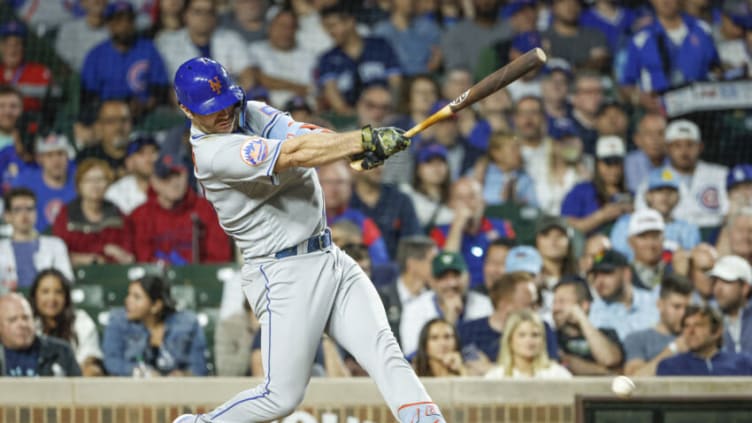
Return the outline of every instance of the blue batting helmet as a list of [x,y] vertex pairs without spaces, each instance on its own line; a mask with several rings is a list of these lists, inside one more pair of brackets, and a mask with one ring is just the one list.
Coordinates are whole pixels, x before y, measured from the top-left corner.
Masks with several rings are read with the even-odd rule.
[[197,57],[187,61],[180,66],[175,75],[174,84],[178,102],[184,106],[194,114],[205,115],[220,111],[244,100],[245,96],[243,89],[233,81],[225,68],[217,62],[211,59],[203,57]]

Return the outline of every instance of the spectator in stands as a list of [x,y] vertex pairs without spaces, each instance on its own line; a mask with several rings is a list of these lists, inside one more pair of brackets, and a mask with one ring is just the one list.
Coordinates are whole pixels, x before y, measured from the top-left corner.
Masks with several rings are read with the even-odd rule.
[[622,349],[618,335],[613,329],[597,327],[590,322],[588,315],[593,299],[587,282],[578,276],[564,277],[554,288],[553,317],[556,327],[556,338],[558,343],[560,360],[569,371],[576,375],[602,375],[609,374],[622,363],[623,357]]
[[[648,185],[645,197],[647,207],[659,213],[665,225],[663,232],[665,249],[672,252],[679,248],[690,252],[701,240],[701,234],[697,226],[683,220],[673,218],[672,214],[675,208],[680,201],[680,182],[678,177],[669,167],[652,170],[648,176]],[[611,232],[611,240],[613,247],[631,260],[635,254],[628,237],[631,219],[639,213],[621,216],[614,225]]]
[[37,274],[29,291],[30,302],[37,324],[43,334],[56,337],[69,342],[73,348],[83,376],[103,376],[104,372],[98,332],[96,325],[86,311],[75,308],[72,302],[71,295],[72,284],[69,278],[57,269],[50,268],[41,271]]
[[353,188],[352,175],[347,164],[343,160],[322,166],[317,169],[323,193],[326,210],[327,223],[331,226],[341,220],[351,221],[358,227],[362,237],[362,243],[368,247],[372,262],[379,265],[389,262],[389,256],[383,236],[375,221],[361,211],[350,206]]
[[479,80],[493,72],[509,62],[510,58],[510,51],[512,47],[512,38],[518,34],[536,30],[536,26],[538,15],[535,1],[531,0],[514,0],[506,3],[501,10],[501,19],[506,22],[511,30],[509,36],[499,39],[482,49],[479,53],[478,62],[475,71],[475,78]]
[[485,294],[489,293],[497,279],[501,278],[506,272],[506,258],[509,253],[516,244],[514,240],[503,238],[497,238],[488,245],[483,258],[483,284],[475,289]]
[[23,377],[53,376],[58,377],[73,376],[81,376],[81,371],[72,348],[66,341],[44,335],[36,335],[35,330],[32,309],[29,303],[22,295],[15,293],[0,296],[0,376]]
[[511,132],[511,128],[509,122],[509,116],[513,110],[514,102],[508,86],[507,88],[499,90],[478,102],[474,108],[477,114],[477,120],[468,136],[468,141],[471,146],[485,153],[488,149],[490,136],[495,132]]
[[[665,137],[671,170],[676,173],[680,182],[680,200],[673,214],[674,218],[684,220],[703,228],[719,226],[723,221],[724,217],[728,211],[728,199],[725,187],[725,181],[728,170],[725,166],[709,163],[699,159],[703,148],[702,138],[698,126],[689,120],[682,119],[673,121],[667,127]],[[636,201],[637,206],[644,204],[643,194],[647,184],[642,185]]]
[[214,356],[216,367],[216,375],[222,377],[243,377],[251,375],[251,349],[254,337],[259,328],[259,323],[248,301],[242,297],[243,310],[220,320],[217,324],[214,339]]
[[632,9],[625,7],[621,7],[620,3],[610,0],[595,0],[591,6],[583,12],[580,18],[580,25],[585,28],[591,28],[600,32],[605,36],[608,44],[609,51],[617,53],[627,41],[632,32],[632,28],[636,19],[636,14]]
[[[396,127],[408,129],[430,116],[432,109],[439,99],[439,86],[432,76],[428,74],[418,74],[409,78],[403,86],[398,110],[399,114],[391,124]],[[407,175],[391,174],[398,172],[390,171],[389,163],[385,164],[388,183],[407,183],[412,175],[412,169],[408,159],[406,165],[394,170],[399,170]],[[423,133],[419,133],[412,138],[413,146],[420,146],[423,142]],[[408,157],[401,157],[415,151],[409,148],[398,156],[400,160],[405,161]]]
[[655,373],[659,376],[745,376],[752,375],[752,356],[729,351],[724,351],[719,348],[724,328],[722,318],[718,312],[708,306],[700,307],[692,305],[688,307],[682,320],[682,335],[686,342],[688,351],[662,360],[658,365]]
[[111,311],[108,323],[104,331],[102,347],[104,354],[104,363],[108,374],[115,376],[206,376],[208,372],[205,356],[206,342],[203,331],[195,315],[187,311],[176,311],[175,302],[170,293],[170,284],[160,276],[144,276],[130,282],[124,308],[118,308]]
[[150,180],[154,172],[154,168],[159,152],[157,142],[150,134],[139,134],[128,143],[124,159],[125,169],[128,173],[109,186],[105,194],[105,199],[116,205],[124,215],[130,214],[133,210],[147,201],[147,196]]
[[623,161],[626,150],[623,142],[619,137],[607,136],[599,138],[596,149],[596,167],[593,181],[578,183],[564,198],[561,209],[561,215],[567,218],[568,223],[576,229],[587,234],[597,231],[605,231],[617,219],[622,215],[631,212],[633,208],[632,195],[627,191],[624,180]]
[[632,282],[633,272],[624,256],[614,250],[609,250],[596,257],[589,274],[590,284],[598,295],[592,304],[589,316],[591,323],[598,328],[611,328],[617,332],[620,340],[624,340],[630,333],[650,327],[658,321],[658,315],[655,303],[655,297],[650,291],[634,286]]
[[465,177],[456,181],[451,187],[449,204],[455,216],[450,225],[441,225],[434,228],[430,234],[440,248],[447,251],[461,253],[469,268],[470,276],[470,286],[474,288],[482,284],[483,255],[491,242],[500,237],[514,239],[516,235],[510,223],[506,220],[495,218],[488,218],[484,216],[485,206],[482,193],[482,186],[474,179]]
[[399,0],[393,1],[389,18],[381,21],[374,26],[373,34],[387,40],[394,49],[405,75],[409,76],[434,72],[440,68],[442,61],[442,53],[439,45],[441,36],[441,30],[435,22],[426,16],[422,16],[415,13],[417,2],[413,0]]
[[543,260],[537,249],[528,245],[518,245],[510,249],[505,260],[505,273],[524,272],[532,276],[536,283],[536,289],[541,282],[540,278],[543,267]]
[[264,40],[267,36],[267,23],[265,18],[269,3],[268,0],[232,0],[228,11],[220,17],[220,28],[233,31],[241,36],[246,44]]
[[596,114],[595,129],[600,136],[609,135],[614,135],[626,140],[629,121],[629,117],[625,110],[625,106],[619,102],[614,100],[605,100],[599,108]]
[[214,210],[209,202],[195,193],[188,185],[187,168],[169,155],[163,155],[156,163],[151,189],[144,204],[135,209],[129,217],[129,225],[133,234],[133,248],[138,262],[148,262],[161,261],[175,265],[193,263],[208,263],[227,262],[231,260],[231,252],[229,240],[220,227]]
[[55,40],[55,52],[74,72],[81,73],[84,62],[85,55],[96,45],[108,39],[108,32],[104,18],[104,13],[107,6],[107,0],[84,0],[79,3],[85,12],[84,16],[62,23]]
[[584,243],[583,250],[578,261],[579,273],[581,275],[589,275],[596,258],[601,255],[606,251],[613,248],[609,239],[605,234],[595,233],[586,238]]
[[544,213],[552,215],[559,215],[562,203],[568,192],[577,184],[591,179],[592,157],[584,154],[582,141],[571,120],[567,118],[559,118],[552,121],[549,133],[552,141],[545,153],[545,159],[536,161],[538,165],[534,168],[535,173],[531,175],[535,182],[536,193],[539,203],[540,210]]
[[[447,149],[447,161],[449,168],[450,180],[454,181],[464,174],[484,152],[470,145],[460,129],[463,125],[462,120],[465,113],[469,113],[472,120],[470,124],[475,125],[476,121],[475,112],[469,109],[465,109],[449,118],[443,120],[428,128],[422,132],[422,145],[439,144],[443,146]],[[427,115],[430,115],[447,105],[449,101],[443,100],[439,100],[433,106]]]
[[303,0],[294,0],[289,2],[298,19],[300,27],[297,36],[297,41],[305,48],[311,51],[318,57],[322,54],[330,49],[334,46],[334,41],[323,25],[321,12],[333,4],[333,0],[318,1],[314,2]]
[[422,294],[415,300],[404,307],[400,326],[401,346],[407,356],[411,356],[417,350],[420,330],[431,318],[442,317],[451,324],[455,325],[462,322],[489,316],[493,310],[490,300],[484,295],[467,289],[469,276],[467,272],[467,266],[461,255],[454,252],[442,251],[432,260],[432,271],[433,279],[430,284],[431,290]]
[[[506,273],[492,282],[489,294],[494,310],[490,316],[459,323],[458,328],[464,357],[469,374],[478,376],[486,374],[497,360],[500,352],[500,345],[506,320],[510,314],[520,310],[533,310],[537,305],[538,297],[533,275],[526,272],[517,271]],[[550,358],[557,359],[556,343],[553,329],[544,321],[547,350]]]
[[609,51],[606,39],[601,31],[581,26],[580,20],[581,14],[581,4],[575,0],[553,0],[551,8],[553,19],[549,29],[542,33],[544,49],[552,56],[565,59],[576,69],[590,68],[596,70],[602,70],[608,63]]
[[39,168],[27,168],[15,179],[12,185],[16,187],[23,187],[31,189],[36,194],[37,214],[36,231],[45,232],[55,220],[62,208],[77,195],[74,177],[76,171],[75,167],[69,163],[68,154],[69,145],[66,137],[52,133],[43,137],[38,137],[36,141],[35,156]]
[[746,207],[727,217],[726,222],[719,235],[716,245],[718,252],[721,256],[731,254],[740,256],[749,261],[752,260],[752,237],[749,236],[752,232],[752,208]]
[[152,41],[138,36],[135,27],[135,12],[133,7],[128,1],[118,0],[109,4],[103,13],[111,38],[100,43],[86,53],[81,75],[81,105],[84,110],[96,105],[101,101],[115,99],[127,101],[134,116],[140,117],[160,104],[166,103],[169,84],[163,60]]
[[752,207],[752,164],[739,164],[729,169],[726,179],[726,189],[729,200],[729,215],[735,214],[746,208]]
[[48,268],[54,268],[62,272],[69,279],[73,279],[73,273],[66,246],[62,240],[53,236],[40,235],[35,229],[35,225],[37,218],[36,197],[31,190],[24,188],[13,188],[4,197],[5,210],[4,219],[12,227],[12,234],[10,238],[0,239],[0,291],[21,288],[25,289],[31,286],[38,272]]
[[501,39],[510,37],[511,32],[507,24],[499,18],[499,11],[501,3],[499,0],[473,0],[473,4],[475,13],[473,17],[468,17],[449,28],[443,35],[441,41],[441,49],[444,54],[443,58],[444,68],[451,69],[461,66],[468,66],[475,73],[481,51],[486,47]]
[[234,76],[241,87],[247,89],[254,85],[253,72],[251,68],[251,60],[247,45],[239,34],[233,31],[217,27],[217,0],[186,0],[183,16],[185,27],[179,30],[160,34],[155,40],[156,46],[165,61],[168,80],[172,80],[179,66],[187,60],[197,56],[211,57],[224,65],[230,74]]
[[569,379],[573,376],[568,370],[548,357],[545,346],[545,333],[543,321],[537,314],[529,310],[521,310],[513,313],[507,318],[503,331],[504,334],[501,341],[501,348],[496,366],[486,373],[485,378],[490,379]]
[[732,352],[752,354],[752,306],[749,302],[752,282],[752,266],[742,257],[732,255],[721,257],[715,264],[710,273],[714,285],[713,289],[714,297],[717,302],[719,311],[723,314],[725,330],[723,337],[723,350]]
[[408,196],[392,185],[382,183],[383,166],[363,172],[356,172],[354,176],[353,194],[350,200],[350,206],[362,212],[376,223],[384,239],[389,257],[395,257],[398,243],[401,237],[415,235],[422,233],[412,202]]
[[[574,92],[571,97],[572,104],[571,119],[583,143],[585,152],[591,154],[595,153],[596,144],[600,134],[597,132],[596,125],[598,113],[604,101],[603,94],[603,83],[600,75],[596,73],[588,71],[576,73],[573,85]],[[559,1],[570,1],[568,0],[556,0]]]
[[663,278],[660,285],[660,295],[657,301],[657,306],[660,317],[659,322],[653,327],[634,332],[627,336],[624,342],[626,361],[624,369],[624,373],[629,376],[655,376],[658,363],[665,358],[688,351],[686,339],[682,334],[682,319],[689,304],[692,287],[690,281],[683,277],[676,275],[670,275]]
[[418,348],[412,362],[418,377],[442,377],[465,376],[467,373],[460,350],[459,339],[456,327],[451,323],[440,317],[429,320],[422,328],[419,335]]
[[[694,289],[692,295],[691,303],[698,305],[710,305],[717,309],[717,304],[713,296],[714,286],[714,281],[709,275],[718,257],[718,252],[712,245],[705,243],[699,243],[690,253],[688,259],[685,273],[692,283]],[[675,258],[674,263],[678,262]]]
[[665,224],[660,213],[653,209],[645,208],[638,211],[631,215],[627,231],[629,245],[634,253],[634,259],[631,263],[633,273],[633,285],[656,292],[664,276],[673,272],[668,255],[664,253],[664,238]]
[[185,8],[185,0],[162,0],[158,2],[155,21],[149,32],[152,39],[164,32],[170,32],[179,30],[184,26],[183,17],[183,12]]
[[57,30],[60,24],[73,18],[80,10],[79,2],[35,1],[32,2],[13,0],[2,4],[15,8],[15,15],[25,18],[23,19],[41,33]]
[[625,161],[625,176],[628,189],[633,192],[637,191],[651,171],[661,168],[668,164],[668,160],[666,156],[666,148],[664,136],[666,127],[666,118],[661,115],[648,113],[644,115],[639,121],[633,139],[637,149],[627,154]]
[[386,311],[389,322],[396,339],[401,339],[399,330],[403,310],[411,303],[416,300],[427,290],[432,278],[431,265],[434,258],[438,253],[435,243],[432,239],[422,235],[415,235],[401,238],[398,246],[396,258],[400,274],[396,281],[388,285],[380,287],[379,292],[382,302]]
[[[7,155],[14,151],[19,150],[21,137],[18,131],[18,123],[21,118],[23,111],[23,97],[21,92],[13,85],[2,84],[0,87],[0,167],[0,174],[3,178],[2,183],[18,174],[18,170],[7,177],[5,174],[9,165]],[[18,146],[13,149],[7,149],[12,146]],[[20,158],[13,158],[17,162]]]
[[57,216],[52,229],[54,234],[62,239],[68,247],[73,265],[77,266],[107,263],[129,264],[135,260],[132,251],[131,234],[126,227],[124,217],[116,205],[104,199],[105,191],[114,179],[114,173],[107,163],[98,159],[87,159],[79,165],[75,175],[77,197],[62,208]]
[[661,107],[657,95],[671,89],[691,82],[707,80],[713,70],[721,65],[709,27],[695,18],[681,13],[681,6],[679,0],[660,1],[650,0],[657,16],[652,24],[635,35],[629,44],[622,69],[618,69],[619,83],[627,98],[651,111],[658,111]]
[[27,36],[27,28],[21,21],[11,20],[0,26],[0,84],[7,84],[15,86],[23,95],[23,108],[25,112],[41,112],[45,106],[45,102],[52,93],[53,85],[53,77],[49,68],[42,64],[25,60],[24,42]]
[[545,118],[543,101],[539,98],[535,97],[524,97],[515,102],[513,113],[513,122],[514,132],[517,138],[521,140],[522,144],[522,154],[527,172],[535,177],[539,173],[538,169],[545,167],[545,163],[550,146],[550,141],[545,136]]
[[483,157],[479,158],[472,170],[472,175],[483,187],[483,195],[486,205],[498,205],[509,203],[523,206],[538,207],[534,180],[524,171],[524,165],[521,150],[521,143],[513,134],[505,132],[495,132],[490,136],[488,152]]
[[94,127],[99,139],[97,143],[82,150],[78,153],[76,158],[79,163],[88,158],[96,158],[106,161],[119,177],[124,171],[125,160],[132,128],[132,114],[125,100],[108,100],[101,103]]
[[543,215],[536,224],[535,247],[540,253],[543,265],[541,275],[545,291],[550,290],[565,276],[577,274],[577,264],[574,252],[573,232],[565,220],[559,217]]
[[544,104],[545,113],[549,123],[548,127],[549,131],[553,128],[551,124],[553,120],[565,118],[568,120],[571,112],[571,106],[568,98],[573,80],[573,76],[571,66],[566,60],[559,58],[549,58],[544,69],[541,85],[541,94]]
[[400,190],[411,198],[417,217],[423,232],[430,233],[434,226],[449,224],[452,218],[452,212],[448,205],[449,190],[451,182],[451,177],[448,162],[448,153],[445,146],[435,143],[430,143],[419,146],[416,154],[415,169],[412,184],[400,184]]
[[288,10],[282,10],[275,15],[269,23],[267,40],[256,41],[250,45],[249,50],[255,80],[269,90],[270,102],[274,107],[281,107],[295,95],[306,97],[314,92],[314,81],[313,77],[317,58],[311,51],[303,49],[296,41],[297,20],[293,12]]
[[747,35],[752,28],[752,19],[750,19],[750,5],[744,2],[724,2],[720,19],[720,27],[716,36],[720,36],[716,41],[716,46],[723,66],[726,70],[724,74],[725,79],[749,78],[752,73],[752,55],[749,51],[749,46],[752,41]]
[[374,127],[386,125],[389,118],[392,112],[392,95],[388,88],[382,85],[377,84],[364,88],[361,93],[356,104],[356,116],[357,120],[355,130],[367,125]]
[[[474,83],[472,71],[465,65],[460,65],[447,69],[444,73],[441,83],[441,98],[450,101],[458,97],[470,88]],[[469,108],[461,111],[456,114],[459,132],[463,137],[467,137],[472,129],[476,122],[475,112]]]
[[351,115],[355,104],[363,89],[371,85],[388,85],[393,93],[399,92],[402,76],[399,60],[388,42],[381,38],[363,38],[356,30],[354,17],[344,1],[321,10],[321,19],[326,30],[334,41],[335,47],[322,54],[318,64],[318,85],[328,106],[335,112],[342,115]]

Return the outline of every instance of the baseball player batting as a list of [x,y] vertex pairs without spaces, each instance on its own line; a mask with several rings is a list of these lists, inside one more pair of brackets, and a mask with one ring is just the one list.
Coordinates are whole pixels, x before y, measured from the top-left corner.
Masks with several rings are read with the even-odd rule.
[[359,131],[335,133],[313,125],[294,121],[289,115],[260,102],[246,101],[243,89],[234,83],[223,66],[209,58],[194,58],[182,64],[176,72],[174,84],[180,107],[192,123],[190,136],[196,176],[217,213],[222,227],[236,242],[243,254],[243,290],[261,324],[263,365],[266,378],[261,385],[240,393],[211,412],[199,415],[190,414],[178,417],[173,423],[219,422],[238,423],[264,422],[289,415],[303,399],[317,347],[324,331],[351,353],[374,380],[395,416],[403,423],[445,423],[438,406],[434,404],[403,355],[391,331],[380,299],[373,285],[354,261],[333,244],[327,227],[321,187],[314,168],[341,159],[362,160],[365,168],[375,167],[394,154],[408,147],[410,142],[399,129],[366,127]]

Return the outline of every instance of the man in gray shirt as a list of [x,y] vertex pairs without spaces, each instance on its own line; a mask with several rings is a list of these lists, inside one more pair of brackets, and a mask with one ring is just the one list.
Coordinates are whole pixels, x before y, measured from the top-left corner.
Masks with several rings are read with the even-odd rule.
[[473,20],[466,19],[456,24],[444,34],[441,40],[441,49],[444,55],[443,61],[445,69],[452,69],[460,67],[469,66],[474,73],[480,53],[486,47],[499,40],[511,37],[511,29],[498,19],[500,0],[472,0],[476,13]]
[[588,68],[593,69],[601,69],[610,63],[606,38],[602,33],[597,30],[579,27],[579,22],[581,7],[579,0],[553,0],[552,5],[553,21],[549,29],[542,33],[544,50],[552,57],[558,57],[566,60],[576,69]]
[[690,280],[678,275],[670,275],[663,278],[660,289],[660,296],[657,302],[657,306],[660,314],[660,320],[656,327],[634,332],[627,336],[624,343],[626,358],[624,373],[630,376],[655,376],[658,363],[665,358],[687,351],[687,345],[681,333],[682,329],[682,318],[686,308],[689,304],[692,287]]

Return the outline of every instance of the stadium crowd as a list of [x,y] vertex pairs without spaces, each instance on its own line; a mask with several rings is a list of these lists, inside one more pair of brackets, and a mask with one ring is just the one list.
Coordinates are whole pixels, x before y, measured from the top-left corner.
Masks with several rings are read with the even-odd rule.
[[[186,122],[180,118],[170,83],[178,66],[190,57],[209,56],[224,64],[251,100],[267,102],[269,113],[289,112],[296,120],[340,130],[392,125],[407,129],[444,106],[485,76],[534,47],[544,48],[550,58],[546,66],[414,137],[411,147],[370,172],[354,172],[341,161],[318,169],[333,240],[359,263],[379,290],[391,328],[420,377],[481,376],[488,378],[569,378],[580,375],[752,375],[752,165],[751,130],[722,139],[703,120],[667,117],[663,95],[696,82],[749,79],[752,68],[752,5],[745,0],[551,1],[515,0],[130,0],[9,0],[0,11],[0,188],[3,194],[0,261],[0,375],[5,376],[263,376],[258,323],[246,302],[216,324],[212,367],[207,361],[205,331],[193,311],[178,308],[166,278],[149,274],[133,275],[123,307],[111,310],[105,326],[76,306],[73,295],[76,267],[158,263],[163,267],[202,263],[229,263],[238,257],[194,177]],[[358,363],[331,338],[323,336],[312,374],[337,378],[364,374]]]

